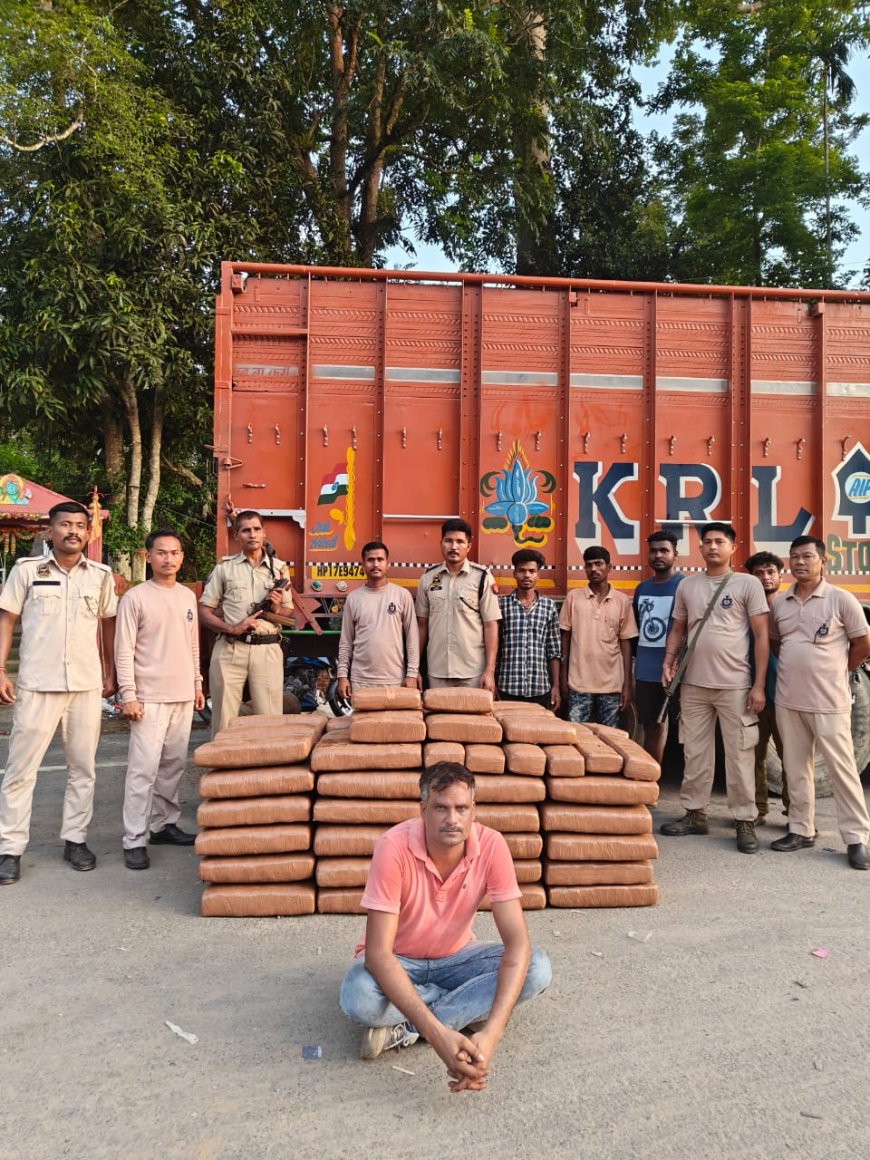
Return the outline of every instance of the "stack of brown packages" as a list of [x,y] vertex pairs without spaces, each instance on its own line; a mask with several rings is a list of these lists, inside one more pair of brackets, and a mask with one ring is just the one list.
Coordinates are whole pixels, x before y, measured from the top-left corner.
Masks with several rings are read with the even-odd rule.
[[547,802],[540,808],[546,843],[545,879],[550,906],[584,908],[652,905],[658,901],[658,888],[653,879],[653,861],[658,855],[648,807],[657,801],[660,766],[623,731],[592,724],[573,726],[577,736],[571,749],[548,752]]
[[374,687],[353,692],[353,715],[329,721],[326,733],[311,756],[311,770],[317,774],[317,795],[314,803],[317,907],[320,913],[363,913],[360,904],[376,840],[391,826],[419,814],[419,780],[425,732],[420,693],[415,689],[396,687]]
[[202,915],[208,917],[263,916],[312,914],[315,910],[314,859],[312,848],[311,797],[315,779],[307,761],[326,724],[323,716],[251,716],[234,719],[226,729],[194,752],[194,764],[208,770],[200,780],[201,803],[196,822],[203,828],[196,838],[195,851],[201,856],[200,877],[207,885],[202,897]]
[[[512,854],[525,909],[543,909],[546,905],[546,895],[540,880],[543,872],[540,860],[543,844],[537,803],[545,799],[543,751],[536,745],[503,743],[505,735],[500,703],[493,704],[492,694],[486,690],[471,688],[438,688],[425,691],[423,701],[426,717],[427,740],[424,750],[424,765],[428,767],[440,761],[457,761],[465,764],[476,777],[476,820],[502,833]],[[481,909],[489,909],[489,900],[484,898]]]

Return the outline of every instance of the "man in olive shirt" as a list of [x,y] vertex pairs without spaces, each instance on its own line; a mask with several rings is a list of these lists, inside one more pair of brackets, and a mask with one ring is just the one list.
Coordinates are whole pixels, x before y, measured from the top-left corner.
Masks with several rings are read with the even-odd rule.
[[348,698],[353,690],[375,686],[406,686],[416,688],[419,671],[419,641],[413,601],[408,591],[388,581],[389,551],[383,542],[373,540],[363,547],[361,556],[366,578],[366,584],[350,593],[343,609],[337,668],[339,697]]
[[207,581],[200,599],[199,612],[200,624],[219,635],[210,661],[209,680],[212,703],[212,737],[224,729],[239,712],[244,687],[247,680],[255,714],[279,715],[283,710],[283,659],[280,630],[262,620],[263,612],[254,609],[267,596],[273,611],[287,615],[293,607],[287,566],[266,549],[265,528],[258,512],[242,511],[235,516],[234,531],[242,550],[218,564]]
[[426,656],[429,687],[463,686],[483,688],[495,692],[495,669],[498,646],[498,622],[501,618],[495,582],[487,569],[468,560],[472,537],[470,525],[462,519],[448,519],[441,527],[441,549],[444,562],[428,569],[420,580],[416,602],[421,657]]
[[[663,684],[668,685],[676,673],[678,651],[685,640],[693,641],[697,627],[715,597],[715,604],[687,664],[681,690],[681,740],[684,746],[685,770],[680,794],[685,816],[659,828],[666,837],[708,833],[706,810],[712,789],[715,763],[715,724],[719,723],[725,752],[727,800],[736,820],[737,848],[742,853],[757,854],[754,757],[758,738],[758,714],[766,703],[764,686],[768,657],[768,610],[764,591],[757,577],[731,572],[731,561],[736,549],[736,533],[732,525],[716,522],[702,526],[700,551],[707,571],[684,578],[677,590],[662,675]],[[754,684],[749,663],[748,639],[751,632],[754,650]]]
[[851,733],[851,694],[848,674],[870,656],[870,630],[859,602],[851,593],[828,584],[823,575],[826,552],[823,540],[804,535],[791,542],[789,563],[795,583],[771,605],[771,638],[779,653],[776,710],[789,776],[789,833],[771,845],[775,852],[790,852],[815,845],[814,757],[817,750],[824,759],[832,786],[839,828],[852,869],[870,870],[870,819],[855,757]]
[[[0,704],[15,704],[8,759],[0,793],[0,885],[16,883],[20,877],[20,859],[28,844],[34,787],[41,762],[59,724],[68,768],[61,833],[64,843],[64,859],[77,871],[91,871],[97,862],[85,839],[93,811],[96,751],[100,737],[101,695],[110,696],[115,688],[113,645],[117,602],[111,569],[84,556],[89,537],[89,513],[83,505],[69,501],[54,506],[49,513],[51,555],[17,560],[0,595]],[[14,624],[21,617],[20,665],[16,692],[6,670]]]

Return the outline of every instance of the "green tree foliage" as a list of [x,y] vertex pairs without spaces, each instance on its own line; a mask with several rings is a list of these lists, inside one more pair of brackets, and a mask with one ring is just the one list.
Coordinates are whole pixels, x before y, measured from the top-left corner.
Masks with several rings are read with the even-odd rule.
[[860,197],[865,179],[848,147],[866,120],[848,112],[852,93],[843,67],[851,50],[867,43],[870,22],[867,7],[848,0],[781,0],[737,5],[730,0],[689,0],[671,77],[658,94],[657,108],[687,108],[677,117],[673,139],[660,145],[659,156],[676,226],[672,272],[680,280],[760,284],[829,285],[837,261],[856,231],[844,206],[831,201]]

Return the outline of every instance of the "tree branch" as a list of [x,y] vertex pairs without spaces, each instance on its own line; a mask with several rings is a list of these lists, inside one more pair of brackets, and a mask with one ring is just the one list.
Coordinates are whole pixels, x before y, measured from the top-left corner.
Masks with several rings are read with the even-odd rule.
[[61,142],[83,127],[85,122],[83,116],[79,115],[63,132],[44,136],[37,143],[30,145],[23,145],[16,142],[4,134],[0,133],[0,142],[19,152],[26,153],[33,153],[50,144]]
[[204,486],[204,481],[193,472],[182,465],[178,465],[173,463],[163,456],[162,463],[166,468],[194,486],[200,488]]

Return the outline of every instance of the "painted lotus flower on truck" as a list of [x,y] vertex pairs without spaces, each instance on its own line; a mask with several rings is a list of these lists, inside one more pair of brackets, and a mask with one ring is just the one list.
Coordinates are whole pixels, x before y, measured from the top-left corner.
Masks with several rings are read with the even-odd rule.
[[494,495],[495,499],[483,505],[486,515],[482,522],[482,531],[490,534],[510,531],[514,542],[520,546],[532,545],[543,546],[554,528],[552,501],[543,502],[538,494],[550,495],[556,488],[556,480],[552,473],[532,468],[518,440],[512,445],[503,469],[483,474],[480,483],[480,493],[486,499]]

